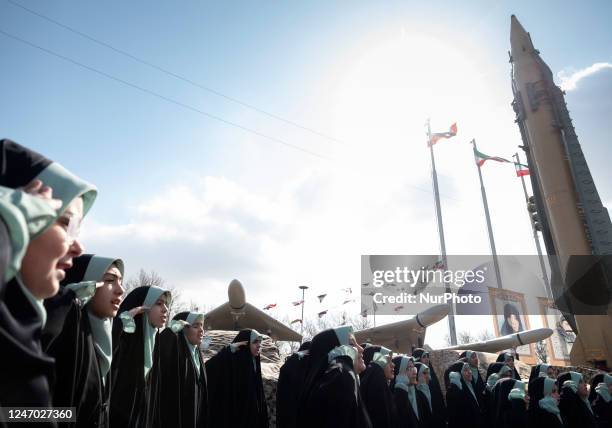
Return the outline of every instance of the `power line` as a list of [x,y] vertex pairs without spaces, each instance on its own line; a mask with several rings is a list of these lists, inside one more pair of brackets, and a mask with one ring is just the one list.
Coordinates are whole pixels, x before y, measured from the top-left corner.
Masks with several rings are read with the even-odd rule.
[[8,37],[66,61],[112,80],[123,84],[168,102],[179,106],[207,117],[237,128],[244,131],[313,156],[319,158],[327,160],[334,160],[331,158],[287,142],[281,139],[263,133],[199,109],[188,104],[176,100],[160,94],[154,91],[135,84],[114,76],[105,72],[79,62],[68,57],[33,43],[0,29],[0,33]]
[[277,115],[269,112],[253,105],[230,96],[211,88],[194,81],[188,78],[154,64],[98,39],[40,13],[26,7],[12,0],[5,0],[9,3],[43,19],[95,43],[105,47],[144,65],[206,91],[247,108],[251,109],[272,118],[316,135],[323,138],[342,144],[347,144],[335,138]]

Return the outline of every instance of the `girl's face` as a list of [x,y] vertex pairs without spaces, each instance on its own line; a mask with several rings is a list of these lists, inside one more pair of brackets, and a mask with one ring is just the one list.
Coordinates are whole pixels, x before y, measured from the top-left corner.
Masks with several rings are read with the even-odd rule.
[[507,365],[512,369],[514,369],[515,365],[514,364],[514,357],[510,357],[505,363]]
[[554,379],[555,377],[555,372],[553,368],[554,367],[548,367],[547,372],[547,376]]
[[470,365],[475,368],[477,368],[479,363],[478,356],[476,353],[473,353],[470,359]]
[[553,388],[551,395],[551,396],[555,401],[558,405],[560,398],[560,394],[559,396],[558,390],[556,385],[554,385]]
[[123,299],[125,290],[122,285],[122,275],[120,270],[115,265],[111,265],[105,273],[103,277],[103,285],[98,287],[89,305],[92,313],[99,318],[112,318],[116,316],[120,305]]
[[428,354],[424,354],[421,358],[420,361],[424,364],[428,366],[429,366],[430,361],[429,356]]
[[417,375],[418,373],[416,368],[413,363],[409,363],[408,366],[407,372],[409,380],[411,385],[416,385],[418,382]]
[[261,342],[258,340],[257,340],[250,344],[250,351],[252,356],[255,357],[259,356],[260,354]]
[[68,234],[69,225],[80,223],[83,216],[83,203],[80,197],[71,202],[55,223],[39,236],[30,242],[23,259],[20,274],[26,288],[38,299],[45,299],[54,296],[59,289],[60,281],[65,278],[65,270],[72,266],[72,258],[80,256],[83,252],[83,248],[76,237]]
[[188,341],[193,345],[200,346],[203,338],[204,331],[203,322],[200,321],[192,323],[191,326],[185,328],[184,331]]
[[395,366],[392,360],[392,354],[391,354],[387,356],[388,362],[384,369],[384,373],[387,380],[392,380],[394,376],[394,368]]
[[429,384],[431,377],[430,372],[429,370],[424,372],[422,376],[423,376],[424,383]]
[[350,345],[357,350],[357,357],[354,362],[354,370],[356,374],[362,373],[366,368],[366,366],[363,357],[363,349],[357,342],[353,334],[351,334],[349,341]]
[[465,367],[462,371],[463,376],[466,382],[471,382],[472,380],[472,373],[470,368],[469,367]]
[[163,294],[150,309],[148,313],[149,323],[156,328],[162,328],[165,324],[167,320],[168,308],[167,295]]

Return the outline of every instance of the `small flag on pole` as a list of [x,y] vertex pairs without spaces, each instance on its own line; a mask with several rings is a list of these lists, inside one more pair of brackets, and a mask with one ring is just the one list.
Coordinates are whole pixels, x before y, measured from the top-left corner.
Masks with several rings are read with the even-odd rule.
[[345,293],[351,294],[352,292],[352,288],[349,287],[347,288],[342,289],[342,291],[347,292]]
[[510,163],[510,161],[504,158],[503,158],[496,156],[490,156],[478,151],[475,147],[474,150],[474,154],[476,163],[480,168],[487,160],[491,160],[504,163]]
[[328,311],[326,310],[324,311],[322,311],[318,313],[319,318],[320,318],[324,315],[327,314]]
[[457,125],[458,124],[454,123],[450,126],[450,128],[448,132],[438,133],[431,134],[431,138],[429,143],[430,147],[437,143],[440,139],[447,139],[453,137],[457,135]]
[[321,304],[324,298],[325,298],[327,294],[322,294],[317,296],[320,302]]
[[516,163],[514,163],[516,171],[516,176],[519,177],[530,175],[530,171],[527,165],[522,164],[514,162]]
[[265,308],[262,309],[266,310],[269,310],[277,306],[277,304],[275,303],[273,304],[269,304],[263,307]]
[[304,300],[300,300],[292,302],[293,306],[298,306],[303,304],[304,302]]
[[348,299],[346,300],[342,303],[343,305],[351,302],[354,302],[354,299]]
[[292,323],[289,324],[302,323],[302,319],[296,319],[290,322]]

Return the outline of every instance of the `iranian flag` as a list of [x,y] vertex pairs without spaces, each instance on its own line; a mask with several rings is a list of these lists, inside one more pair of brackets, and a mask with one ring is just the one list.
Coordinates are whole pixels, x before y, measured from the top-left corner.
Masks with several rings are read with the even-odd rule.
[[504,163],[510,163],[510,161],[504,158],[503,158],[496,156],[490,156],[483,153],[474,148],[474,154],[476,163],[480,168],[487,160],[491,160]]
[[518,163],[515,163],[516,174],[518,178],[519,177],[530,175],[530,171],[527,165],[522,164]]
[[433,146],[435,144],[441,139],[447,139],[453,137],[457,135],[457,125],[458,124],[454,123],[450,126],[450,128],[448,132],[438,133],[431,134],[431,138],[429,142],[429,146]]

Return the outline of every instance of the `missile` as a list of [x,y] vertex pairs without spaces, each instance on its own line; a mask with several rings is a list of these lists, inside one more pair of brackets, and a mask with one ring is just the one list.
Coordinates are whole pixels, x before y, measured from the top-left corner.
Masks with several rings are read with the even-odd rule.
[[228,287],[228,299],[232,312],[238,314],[243,313],[246,301],[246,296],[244,288],[241,282],[237,279],[233,279],[230,283]]
[[563,311],[578,336],[571,353],[572,364],[599,364],[612,363],[612,351],[607,344],[612,343],[612,319],[610,314],[612,266],[612,225],[607,209],[603,206],[573,126],[565,101],[563,91],[555,85],[552,72],[535,48],[529,34],[513,14],[510,32],[512,75],[513,106],[531,173],[530,177],[543,238],[551,263],[551,290],[558,308]]
[[425,334],[427,327],[441,320],[447,316],[449,309],[448,305],[438,305],[427,309],[419,313],[414,317],[410,319],[388,324],[359,331],[354,333],[356,339],[358,343],[369,342],[384,346],[396,352],[409,352],[415,347],[422,347]]
[[548,338],[553,334],[553,330],[549,328],[539,328],[519,332],[493,339],[490,340],[465,344],[442,349],[443,350],[470,350],[482,352],[496,353],[508,349],[537,342]]

